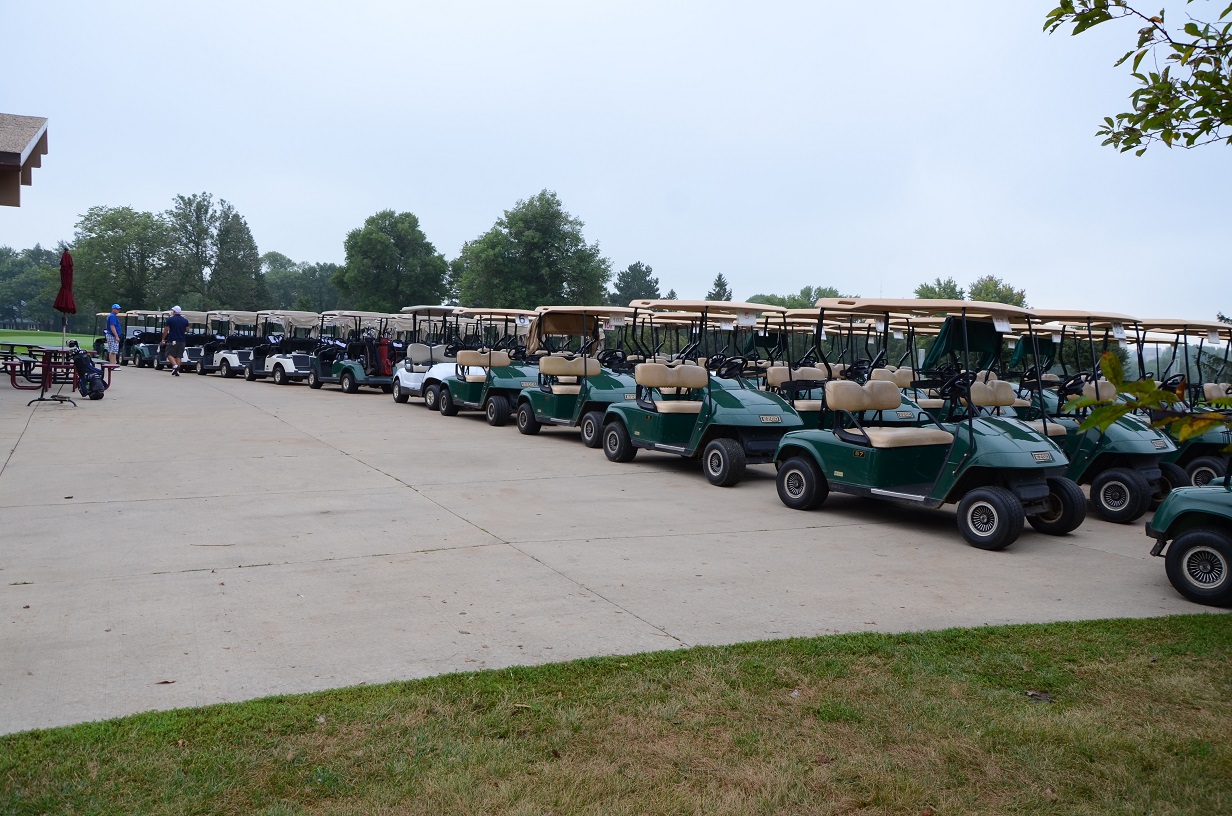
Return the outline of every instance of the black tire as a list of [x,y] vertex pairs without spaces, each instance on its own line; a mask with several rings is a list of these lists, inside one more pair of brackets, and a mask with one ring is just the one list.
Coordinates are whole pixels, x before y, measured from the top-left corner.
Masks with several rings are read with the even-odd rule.
[[1101,518],[1112,523],[1129,523],[1141,517],[1149,507],[1152,497],[1152,491],[1148,482],[1139,472],[1126,468],[1109,468],[1094,478],[1090,489],[1091,501],[1097,514]]
[[410,395],[402,386],[400,380],[396,376],[391,386],[391,392],[393,401],[400,404],[404,404],[408,402]]
[[128,358],[121,356],[119,359],[119,365],[123,367],[128,365]]
[[307,383],[310,389],[319,389],[324,385],[319,378],[315,369],[310,369],[307,379]]
[[236,375],[235,373],[231,368],[229,363],[225,358],[219,362],[219,374],[224,378],[230,378]]
[[155,361],[153,364],[157,371],[162,371],[165,367],[163,362],[159,361]]
[[539,433],[542,428],[542,424],[538,422],[532,406],[530,402],[524,401],[519,405],[517,413],[517,427],[520,433],[524,435],[535,435]]
[[1188,473],[1177,464],[1165,462],[1160,462],[1161,477],[1156,484],[1156,488],[1149,509],[1155,509],[1174,488],[1191,485],[1190,478]]
[[1080,487],[1073,480],[1063,477],[1046,479],[1050,491],[1047,499],[1048,509],[1040,513],[1029,516],[1027,520],[1033,528],[1040,532],[1051,535],[1065,535],[1081,526],[1086,517],[1087,499]]
[[1196,528],[1181,533],[1170,543],[1165,559],[1167,577],[1176,590],[1189,600],[1206,605],[1224,607],[1232,605],[1232,575],[1228,574],[1232,562],[1232,540],[1219,530]]
[[439,388],[439,397],[438,401],[440,414],[444,416],[456,416],[459,410],[453,399],[452,393],[446,384],[442,384]]
[[637,449],[632,443],[627,430],[621,420],[615,420],[604,426],[602,438],[604,452],[609,461],[620,462],[630,462],[636,457]]
[[1197,486],[1203,486],[1226,475],[1226,463],[1217,457],[1203,456],[1193,459],[1185,468],[1190,478],[1190,484]]
[[439,409],[439,400],[440,390],[438,385],[434,384],[429,386],[424,392],[423,397],[424,404],[427,409],[435,411]]
[[258,378],[255,372],[252,363],[245,367],[244,376],[245,380],[250,382],[258,380]]
[[202,363],[198,363],[195,368],[195,373],[199,375],[206,375],[207,371]]
[[958,505],[957,521],[960,533],[971,546],[986,550],[1000,550],[1012,544],[1021,534],[1024,523],[1024,512],[1017,496],[1008,489],[998,486],[975,488],[965,495]]
[[587,448],[599,448],[602,444],[603,419],[604,415],[602,411],[589,411],[581,417],[580,427],[581,441]]
[[812,510],[822,505],[828,496],[828,483],[811,456],[797,456],[787,460],[779,466],[776,478],[776,486],[779,497],[783,504],[790,508],[798,510]]
[[391,394],[394,387],[390,384],[384,384],[380,386],[382,393],[387,394]]
[[502,395],[492,395],[485,403],[485,413],[489,425],[498,427],[506,425],[511,412],[508,399]]
[[358,384],[353,373],[349,370],[343,372],[340,378],[340,387],[343,392],[349,394],[353,394],[358,392],[359,388]]
[[711,484],[722,487],[735,486],[743,477],[747,464],[745,452],[739,441],[726,438],[718,438],[708,443],[703,451],[702,460],[703,471]]
[[272,380],[275,385],[286,385],[289,381],[286,375],[285,370],[282,365],[275,365],[272,372]]

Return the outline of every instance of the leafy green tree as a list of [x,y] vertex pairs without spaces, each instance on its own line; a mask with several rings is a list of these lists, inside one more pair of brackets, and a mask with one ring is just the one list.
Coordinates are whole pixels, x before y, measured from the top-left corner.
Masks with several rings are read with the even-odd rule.
[[87,210],[77,223],[74,242],[75,287],[85,301],[95,304],[119,302],[126,308],[151,308],[165,307],[168,294],[161,288],[168,255],[173,245],[172,235],[163,217],[147,212],[138,212],[129,207],[94,206]]
[[300,265],[282,253],[271,251],[260,255],[260,261],[269,294],[269,301],[263,308],[292,309],[301,288],[302,269]]
[[545,189],[528,200],[517,202],[488,232],[465,244],[452,265],[453,280],[462,305],[508,308],[529,308],[549,304],[593,305],[606,302],[606,285],[611,275],[610,260],[601,256],[598,244],[587,244],[582,233],[583,223],[565,211],[555,193]]
[[656,299],[660,297],[658,279],[651,275],[653,268],[639,261],[629,265],[625,270],[618,273],[613,284],[614,290],[609,297],[609,305],[620,306],[626,306],[635,299]]
[[663,299],[668,300],[677,300],[678,298],[676,291],[670,288],[666,295],[664,295]]
[[269,295],[256,243],[246,222],[229,203],[222,201],[219,209],[213,269],[209,279],[207,303],[211,308],[253,310],[268,307]]
[[[189,196],[176,195],[172,207],[163,214],[170,240],[164,271],[165,279],[160,285],[171,297],[186,308],[203,306],[205,302],[210,269],[214,266],[217,253],[217,234],[220,223],[220,208],[216,207],[210,194],[205,192]],[[230,207],[224,202],[219,202],[222,207]]]
[[[1179,28],[1169,28],[1165,10],[1142,12],[1140,3],[1131,4],[1128,0],[1060,0],[1059,5],[1047,14],[1043,29],[1051,34],[1062,28],[1071,28],[1074,36],[1106,22],[1124,20],[1138,26],[1137,44],[1116,62],[1117,67],[1129,61],[1137,88],[1130,96],[1132,110],[1104,119],[1096,134],[1104,139],[1101,144],[1142,155],[1153,141],[1188,148],[1219,142],[1232,145],[1232,5],[1228,5],[1209,22],[1189,17]],[[1204,0],[1203,7],[1213,13],[1225,0],[1212,7]],[[1193,6],[1195,0],[1185,0],[1186,7]]]
[[290,306],[294,309],[319,312],[336,308],[340,296],[332,281],[340,272],[342,268],[338,264],[326,262],[320,263],[300,263],[300,280],[298,292]]
[[331,278],[344,305],[349,308],[385,312],[395,312],[405,305],[442,302],[447,292],[448,264],[422,231],[418,218],[411,212],[396,213],[392,210],[383,210],[367,218],[363,226],[348,233],[344,242],[346,264]]
[[951,276],[944,280],[937,277],[933,283],[922,283],[914,290],[916,298],[923,299],[941,299],[960,300],[965,299],[965,292]]
[[1027,307],[1025,290],[1019,289],[1014,289],[1011,285],[992,275],[986,275],[971,283],[968,292],[971,300],[978,301],[1002,303],[1022,307]]
[[723,274],[719,273],[716,277],[709,292],[706,295],[705,300],[714,301],[730,301],[732,298],[732,293],[727,280]]
[[800,309],[812,307],[819,298],[857,297],[853,295],[842,295],[836,288],[829,286],[803,286],[799,293],[782,296],[771,294],[760,294],[749,297],[748,302],[775,305],[793,309]]
[[[9,324],[16,328],[29,327],[32,320],[37,327],[58,328],[59,321],[52,307],[59,285],[57,253],[37,246],[19,252],[9,247],[0,246],[0,324]],[[83,305],[79,300],[79,312]]]

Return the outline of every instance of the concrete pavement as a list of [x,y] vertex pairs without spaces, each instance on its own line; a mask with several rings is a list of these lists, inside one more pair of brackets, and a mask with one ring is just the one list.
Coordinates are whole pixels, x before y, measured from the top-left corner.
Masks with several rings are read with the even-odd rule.
[[632,464],[615,464],[581,445],[574,430],[547,428],[537,437],[523,438],[513,425],[491,429],[478,413],[446,418],[373,391],[349,396],[338,391],[126,368],[116,372],[114,386],[100,402],[25,407],[31,393],[0,389],[0,734],[140,712],[578,657],[851,631],[886,631],[1207,611],[1174,593],[1139,524],[1118,527],[1093,518],[1072,535],[1056,539],[1027,530],[1008,550],[990,554],[965,545],[949,511],[926,512],[834,495],[818,512],[794,512],[780,505],[770,465],[756,467],[736,489],[712,488],[695,462],[642,452]]

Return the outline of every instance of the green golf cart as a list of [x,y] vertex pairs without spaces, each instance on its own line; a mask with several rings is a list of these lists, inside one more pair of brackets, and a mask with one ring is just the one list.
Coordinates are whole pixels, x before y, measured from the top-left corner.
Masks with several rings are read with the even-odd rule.
[[786,310],[774,306],[716,301],[635,300],[631,305],[635,323],[642,311],[666,310],[689,313],[697,317],[696,339],[681,350],[683,355],[667,363],[639,362],[634,369],[635,399],[610,403],[603,418],[602,445],[609,461],[630,462],[641,448],[701,460],[703,472],[712,484],[727,487],[739,483],[748,464],[771,463],[779,439],[787,432],[804,426],[798,414],[779,396],[759,388],[755,377],[749,375],[746,356],[726,357],[706,344],[715,340],[709,329],[711,324],[756,326],[758,314],[768,312],[780,315]]
[[[1232,476],[1228,475],[1225,462],[1225,476],[1202,487],[1183,487],[1173,490],[1160,504],[1151,521],[1146,524],[1146,534],[1156,541],[1150,553],[1154,556],[1164,556],[1167,577],[1174,588],[1189,600],[1206,605],[1225,607],[1232,605]],[[1232,412],[1225,412],[1231,421]]]
[[[623,349],[606,347],[607,331],[619,332],[634,311],[624,307],[544,306],[538,308],[528,330],[526,357],[538,360],[538,382],[533,386],[524,388],[517,397],[515,408],[518,431],[526,435],[537,435],[544,425],[579,427],[583,445],[594,449],[601,445],[604,413],[610,403],[634,399],[636,384],[625,363],[627,359]],[[569,347],[576,340],[576,349]]]
[[361,387],[377,388],[386,394],[391,392],[394,379],[394,368],[399,362],[393,341],[389,335],[393,316],[374,312],[334,310],[321,313],[317,346],[309,362],[307,381],[310,388],[316,390],[327,384],[338,384],[343,392],[349,394],[357,393]]
[[[855,379],[830,379],[824,383],[821,427],[783,435],[775,453],[778,496],[787,507],[803,510],[818,508],[832,491],[924,508],[958,504],[957,523],[963,539],[976,548],[995,550],[1008,546],[1020,536],[1025,519],[1040,532],[1061,536],[1079,527],[1085,518],[1086,499],[1076,484],[1065,476],[1066,456],[1047,438],[1013,416],[1000,416],[1002,409],[1012,409],[1016,397],[1010,384],[1001,380],[984,380],[968,368],[979,356],[968,341],[985,328],[1028,316],[1027,311],[1009,305],[968,301],[823,298],[817,304],[821,318],[838,314],[879,316],[885,331],[895,322],[949,314],[933,348],[947,336],[957,339],[956,348],[938,350],[933,361],[946,357],[953,370],[921,366],[910,386],[935,391],[940,408],[915,412],[910,423],[898,416],[904,397],[897,381],[870,376],[862,383]],[[880,351],[862,367],[877,372]]]
[[526,388],[535,386],[538,381],[538,366],[525,359],[525,340],[530,321],[535,315],[534,311],[515,309],[475,309],[458,309],[457,316],[474,320],[464,342],[472,347],[456,350],[454,372],[444,377],[437,386],[439,412],[445,416],[455,416],[462,410],[483,410],[490,425],[499,426],[507,424],[518,396]]

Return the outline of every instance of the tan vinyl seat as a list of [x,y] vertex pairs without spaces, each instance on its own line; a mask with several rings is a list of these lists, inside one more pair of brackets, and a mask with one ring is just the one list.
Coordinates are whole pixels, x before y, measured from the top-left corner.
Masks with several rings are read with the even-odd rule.
[[936,410],[942,408],[944,405],[945,400],[941,398],[926,397],[915,400],[916,404],[923,409],[928,410]]
[[[829,381],[826,387],[827,405],[834,410],[843,410],[852,412],[893,410],[901,404],[901,395],[896,385],[888,380],[872,380],[863,386],[851,381]],[[896,427],[863,428],[873,448],[891,448],[949,444],[953,441],[953,434],[938,428]]]
[[1048,422],[1045,429],[1045,424],[1043,420],[1028,421],[1024,423],[1042,435],[1045,434],[1050,437],[1063,437],[1067,435],[1067,431],[1066,427],[1057,422],[1053,421]]
[[557,378],[550,386],[551,392],[556,395],[580,395],[581,387],[580,379],[598,374],[602,368],[596,359],[588,357],[578,357],[570,358],[555,356],[541,358],[538,368],[542,374]]
[[1007,407],[1012,406],[1017,398],[1011,384],[1007,382],[998,380],[978,381],[971,385],[971,400],[976,406],[987,407]]
[[[488,351],[460,350],[456,356],[456,363],[466,370],[463,376],[464,381],[468,383],[480,383],[486,381],[486,370],[491,367],[509,366],[511,362],[510,356],[505,351]],[[471,370],[475,368],[482,369],[477,373]]]
[[784,365],[776,365],[768,369],[766,373],[767,385],[773,387],[780,387],[790,380],[823,381],[829,379],[824,370],[814,367],[801,367],[793,370]]
[[1114,385],[1106,381],[1100,381],[1093,383],[1086,383],[1083,387],[1083,396],[1089,398],[1105,401],[1115,399],[1117,391]]
[[872,370],[871,377],[872,380],[893,382],[897,384],[896,372],[892,371],[887,368],[881,368]]
[[701,401],[681,392],[685,392],[706,387],[709,383],[709,373],[704,367],[684,365],[671,367],[656,363],[641,363],[635,367],[635,381],[638,385],[659,390],[661,397],[673,391],[680,396],[676,399],[662,399],[653,401],[657,412],[667,414],[695,414],[700,412],[702,405]]
[[1228,383],[1205,383],[1203,387],[1205,400],[1210,400],[1224,398],[1229,396],[1229,390],[1232,386]]

